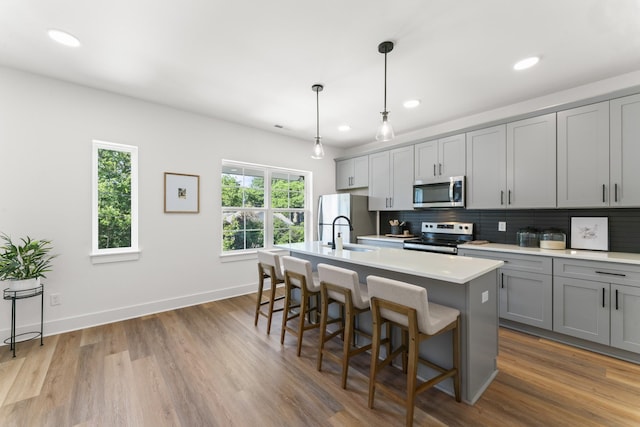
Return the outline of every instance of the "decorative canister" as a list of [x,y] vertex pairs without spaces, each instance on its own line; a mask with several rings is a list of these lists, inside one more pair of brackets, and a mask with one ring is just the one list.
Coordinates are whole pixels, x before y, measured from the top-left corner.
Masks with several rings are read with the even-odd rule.
[[555,249],[562,250],[566,249],[566,235],[563,231],[556,229],[551,229],[543,231],[540,235],[540,248],[545,249]]
[[520,247],[539,247],[539,234],[537,229],[530,227],[525,228],[521,229],[517,232],[517,242]]

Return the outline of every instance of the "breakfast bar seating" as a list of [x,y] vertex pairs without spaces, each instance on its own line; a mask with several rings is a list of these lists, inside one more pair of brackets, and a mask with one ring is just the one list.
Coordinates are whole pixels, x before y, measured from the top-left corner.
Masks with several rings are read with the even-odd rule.
[[[287,331],[297,336],[297,356],[300,357],[304,332],[311,329],[320,328],[320,323],[316,321],[312,322],[312,313],[317,314],[320,304],[320,285],[318,276],[313,274],[311,262],[290,256],[283,256],[282,260],[284,268],[285,292],[284,312],[282,317],[281,344],[284,344],[285,334]],[[300,290],[300,304],[293,303],[292,293],[295,287]],[[297,328],[290,327],[288,322],[296,318],[300,318]],[[305,322],[305,316],[309,317]],[[293,311],[298,308],[300,311]]]
[[[356,347],[356,334],[365,337],[370,341],[371,335],[357,328],[357,319],[360,314],[370,310],[370,304],[366,285],[359,282],[358,273],[351,270],[322,263],[317,266],[321,287],[321,302],[322,300],[320,334],[317,363],[317,370],[321,371],[323,359],[325,355],[340,363],[342,367],[341,387],[346,389],[349,363],[350,358],[371,349],[371,343]],[[341,328],[331,332],[327,331],[327,325],[332,322],[329,318],[329,307],[332,303],[340,305],[341,319],[333,319],[341,322]],[[341,357],[325,348],[325,343],[342,334],[343,342],[343,348]]]
[[[270,334],[273,313],[284,310],[282,308],[274,309],[275,301],[284,299],[284,296],[276,297],[276,290],[277,284],[284,283],[284,276],[278,255],[272,252],[264,250],[257,250],[258,264],[258,275],[259,281],[256,305],[255,313],[254,326],[257,326],[260,315],[267,317],[267,334]],[[266,279],[270,279],[270,291],[268,300],[263,301],[264,284]],[[263,305],[268,305],[266,312],[262,311]]]
[[[455,400],[461,402],[460,387],[460,312],[456,309],[429,302],[426,288],[399,281],[375,276],[368,276],[367,281],[373,318],[373,340],[372,345],[368,405],[373,409],[376,387],[380,388],[393,398],[406,405],[406,426],[412,426],[415,400],[417,394],[448,378],[453,377]],[[448,331],[452,331],[453,347],[452,367],[444,368],[419,356],[420,343]],[[407,374],[407,392],[405,399],[375,380],[381,369],[388,365],[401,354],[403,371]],[[381,341],[381,323],[391,323],[402,330],[402,344],[383,359],[379,359],[379,348]],[[417,381],[419,362],[440,373],[421,384]]]

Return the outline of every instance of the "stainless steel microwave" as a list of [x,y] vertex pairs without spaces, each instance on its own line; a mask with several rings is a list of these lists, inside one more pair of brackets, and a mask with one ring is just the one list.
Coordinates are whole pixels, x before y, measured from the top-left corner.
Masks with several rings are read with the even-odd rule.
[[441,181],[433,182],[415,181],[413,188],[413,208],[419,208],[446,207],[465,207],[465,176],[457,176]]

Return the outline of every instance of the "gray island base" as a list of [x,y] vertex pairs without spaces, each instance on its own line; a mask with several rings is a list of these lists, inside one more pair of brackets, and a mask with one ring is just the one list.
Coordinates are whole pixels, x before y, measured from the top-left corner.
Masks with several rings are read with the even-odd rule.
[[[278,246],[283,249],[289,250],[292,256],[309,260],[315,268],[318,263],[326,263],[357,271],[363,283],[370,274],[403,281],[425,287],[430,301],[458,309],[461,313],[461,392],[463,402],[472,405],[478,400],[497,374],[496,358],[498,351],[497,269],[502,265],[501,261],[487,260],[397,249],[368,247],[363,245],[348,245],[341,251],[332,250],[318,241]],[[420,355],[444,367],[450,367],[452,363],[452,338],[450,332],[421,343]],[[371,331],[371,315],[368,311],[360,316],[359,328]],[[450,378],[436,386],[441,390],[453,396],[453,382]],[[420,366],[419,374],[420,378],[430,378],[436,374],[424,366]],[[394,343],[398,343],[399,336],[394,336]]]

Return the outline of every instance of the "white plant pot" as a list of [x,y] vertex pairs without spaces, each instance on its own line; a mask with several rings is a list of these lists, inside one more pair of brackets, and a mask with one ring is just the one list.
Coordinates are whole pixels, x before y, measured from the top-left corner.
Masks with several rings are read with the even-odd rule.
[[15,280],[9,281],[9,289],[12,291],[19,291],[31,289],[38,287],[40,284],[40,277],[35,278],[20,280]]

